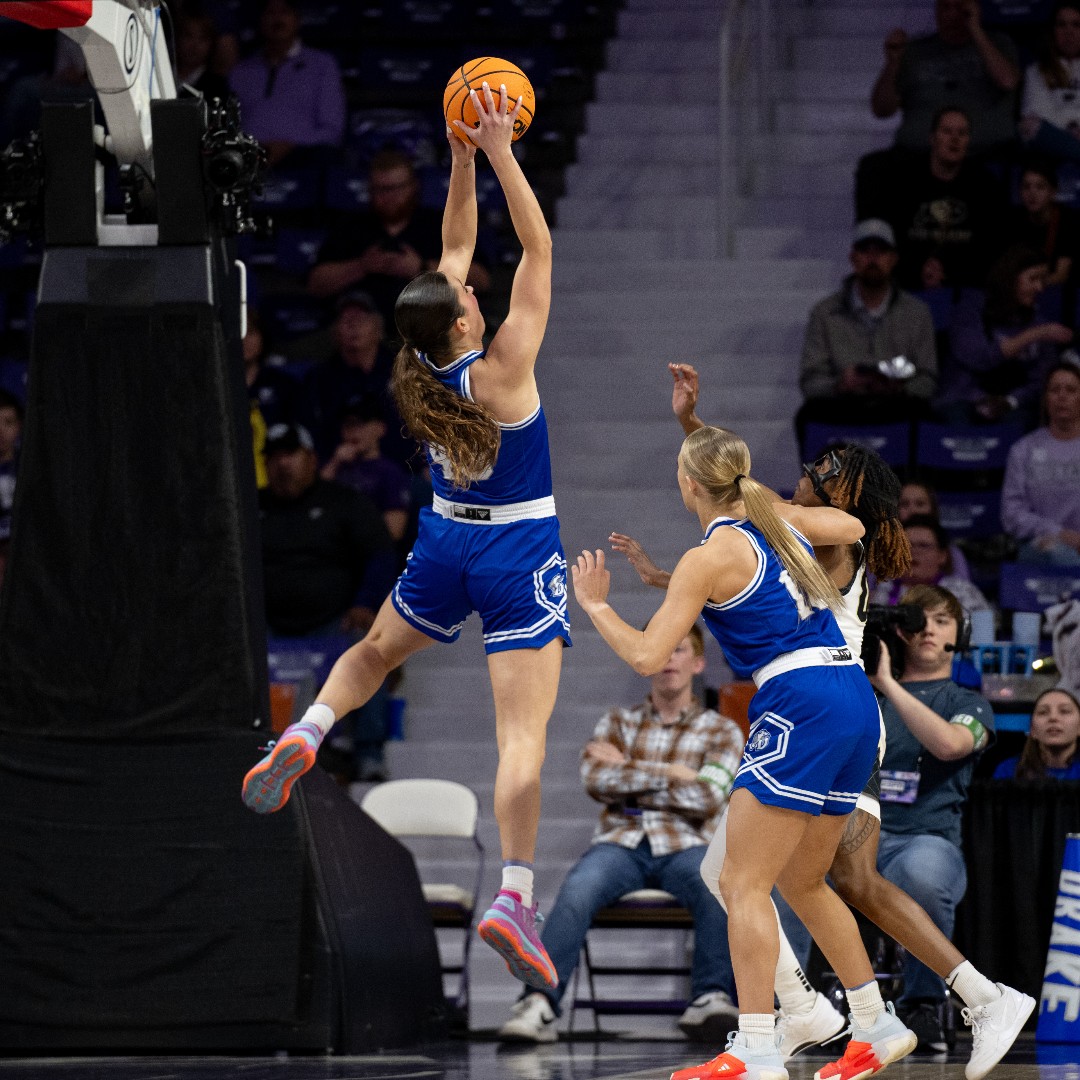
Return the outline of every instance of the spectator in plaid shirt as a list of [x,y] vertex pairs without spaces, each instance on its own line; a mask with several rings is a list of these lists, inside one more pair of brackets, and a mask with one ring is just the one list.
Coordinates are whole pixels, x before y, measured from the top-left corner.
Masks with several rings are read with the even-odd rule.
[[652,677],[649,697],[635,708],[615,708],[600,720],[582,753],[581,778],[590,795],[604,806],[592,844],[566,877],[540,936],[558,972],[558,987],[550,992],[526,991],[515,1005],[512,1018],[499,1030],[500,1039],[553,1043],[560,999],[573,973],[594,913],[630,891],[648,887],[670,891],[693,914],[695,929],[691,980],[692,1002],[678,1022],[690,1037],[714,1041],[736,1025],[738,1013],[732,1001],[734,982],[727,942],[726,917],[700,877],[700,863],[725,807],[745,739],[737,724],[704,707],[693,693],[693,679],[705,669],[702,630],[695,624],[660,673]]

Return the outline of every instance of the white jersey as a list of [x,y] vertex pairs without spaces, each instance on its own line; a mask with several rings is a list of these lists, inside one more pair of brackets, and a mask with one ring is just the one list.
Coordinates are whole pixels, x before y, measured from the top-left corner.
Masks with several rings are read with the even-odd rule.
[[862,666],[861,654],[864,630],[867,613],[868,591],[865,549],[861,542],[857,543],[858,560],[851,582],[841,591],[842,603],[840,609],[834,613],[841,632],[853,655]]
[[[866,556],[864,544],[858,542],[857,564],[853,575],[847,586],[841,590],[842,603],[840,609],[834,613],[840,630],[852,653],[862,666],[861,652],[867,612],[869,589],[866,571]],[[857,801],[857,807],[865,810],[880,820],[880,808],[878,794],[878,771],[886,749],[886,731],[879,707],[879,727],[878,762],[867,788]]]

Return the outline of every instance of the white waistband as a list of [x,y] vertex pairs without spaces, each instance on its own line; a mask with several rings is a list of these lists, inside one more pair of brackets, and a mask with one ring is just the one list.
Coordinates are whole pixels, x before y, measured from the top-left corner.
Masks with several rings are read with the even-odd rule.
[[752,673],[752,678],[758,689],[770,679],[780,674],[796,669],[815,666],[842,665],[851,665],[859,662],[852,655],[850,648],[813,647],[793,651],[781,655]]
[[434,494],[432,510],[444,518],[469,524],[502,524],[521,520],[554,517],[556,513],[553,495],[535,500],[499,505],[483,505],[452,502]]

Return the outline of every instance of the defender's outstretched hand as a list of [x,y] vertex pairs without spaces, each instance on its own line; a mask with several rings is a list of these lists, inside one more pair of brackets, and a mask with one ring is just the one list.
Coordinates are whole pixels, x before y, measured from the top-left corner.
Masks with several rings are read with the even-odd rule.
[[668,367],[674,379],[672,394],[672,409],[686,435],[702,426],[703,422],[696,416],[695,410],[699,394],[699,375],[692,365],[681,363],[669,363]]
[[575,597],[580,606],[588,613],[592,609],[602,607],[606,602],[610,587],[610,572],[605,569],[605,556],[603,550],[597,549],[595,553],[585,550],[577,558],[576,562],[571,568]]
[[638,541],[624,534],[613,532],[608,537],[613,549],[624,554],[645,585],[655,587],[666,588],[671,575],[662,570],[652,561]]

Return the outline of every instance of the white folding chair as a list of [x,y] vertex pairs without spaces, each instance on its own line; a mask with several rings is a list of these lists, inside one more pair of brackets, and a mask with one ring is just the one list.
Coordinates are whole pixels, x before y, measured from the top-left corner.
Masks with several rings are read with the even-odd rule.
[[370,789],[361,802],[361,808],[387,832],[398,838],[443,838],[471,841],[478,858],[475,879],[471,891],[458,884],[441,882],[422,882],[422,890],[436,929],[460,929],[464,934],[461,963],[442,964],[442,973],[460,976],[453,1004],[468,1017],[469,975],[468,967],[473,923],[484,867],[484,849],[477,834],[479,806],[475,793],[468,787],[456,782],[438,779],[405,779],[385,782]]

